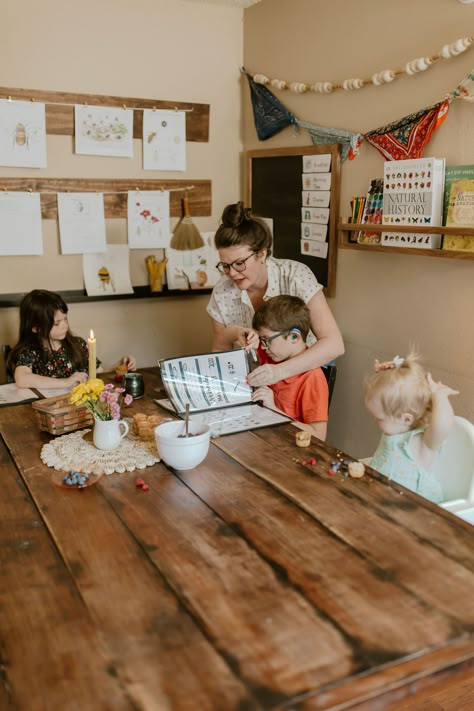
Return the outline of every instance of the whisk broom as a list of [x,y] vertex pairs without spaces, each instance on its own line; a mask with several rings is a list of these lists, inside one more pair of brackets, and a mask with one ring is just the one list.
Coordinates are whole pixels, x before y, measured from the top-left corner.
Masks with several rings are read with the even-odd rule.
[[173,236],[170,243],[170,247],[179,250],[190,250],[197,249],[204,246],[204,242],[198,229],[193,222],[190,215],[189,206],[187,195],[182,199],[182,206],[183,214],[180,220],[173,230]]

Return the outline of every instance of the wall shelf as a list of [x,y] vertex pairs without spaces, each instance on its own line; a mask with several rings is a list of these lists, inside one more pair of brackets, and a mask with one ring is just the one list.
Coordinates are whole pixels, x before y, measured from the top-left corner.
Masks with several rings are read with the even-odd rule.
[[[406,247],[396,247],[377,245],[360,244],[349,241],[349,233],[358,231],[411,233],[428,234],[445,234],[456,235],[460,234],[460,228],[449,226],[396,226],[353,223],[340,219],[338,226],[339,234],[339,248],[344,249],[349,249],[361,251],[368,251],[387,252],[401,254],[414,254],[420,256],[434,257],[452,259],[474,260],[474,253],[465,251],[453,251],[437,249],[426,249]],[[463,227],[461,234],[466,235],[474,235],[474,227]]]
[[[56,291],[65,301],[68,305],[72,303],[95,302],[141,299],[153,299],[186,298],[192,297],[198,295],[210,295],[212,292],[212,288],[169,290],[165,284],[162,291],[158,292],[152,292],[149,286],[133,286],[133,294],[119,294],[95,296],[88,296],[85,290]],[[18,307],[25,293],[11,293],[9,294],[0,294],[0,308]]]
[[74,136],[74,105],[78,104],[94,106],[127,107],[134,110],[133,123],[133,137],[141,140],[143,133],[143,109],[161,109],[186,111],[186,141],[209,142],[209,121],[210,105],[206,104],[177,101],[110,96],[106,95],[85,94],[16,88],[0,87],[0,98],[8,99],[43,102],[46,106],[46,134],[67,135]]
[[8,192],[19,191],[26,191],[37,192],[41,194],[41,201],[42,219],[57,219],[57,192],[92,192],[104,194],[104,212],[106,218],[127,218],[127,191],[136,191],[170,190],[170,216],[175,217],[180,217],[182,213],[181,201],[186,192],[192,216],[210,216],[212,212],[212,185],[210,180],[178,179],[127,179],[99,178],[88,179],[70,178],[7,178],[0,177],[0,189]]

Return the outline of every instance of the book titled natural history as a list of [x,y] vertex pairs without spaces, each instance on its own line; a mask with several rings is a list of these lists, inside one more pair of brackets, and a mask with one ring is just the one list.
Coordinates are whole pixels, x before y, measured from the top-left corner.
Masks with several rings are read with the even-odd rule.
[[[382,224],[397,227],[425,227],[429,225],[442,226],[443,191],[444,185],[445,160],[431,157],[397,161],[385,161],[384,166],[384,180]],[[382,233],[381,244],[387,246],[412,247],[429,249],[440,247],[441,235],[432,233],[412,233],[392,231]]]
[[[474,227],[474,179],[472,180],[453,180],[451,185],[446,222],[446,226]],[[445,235],[443,241],[443,250],[456,251],[465,251],[474,252],[474,235]]]

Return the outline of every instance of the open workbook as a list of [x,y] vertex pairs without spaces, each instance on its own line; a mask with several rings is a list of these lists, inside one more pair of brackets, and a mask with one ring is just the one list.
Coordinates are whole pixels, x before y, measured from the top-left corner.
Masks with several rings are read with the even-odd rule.
[[251,400],[252,389],[245,381],[250,369],[247,352],[242,349],[165,359],[159,361],[163,384],[169,399],[155,401],[166,409],[175,411],[180,417],[184,417],[186,403],[190,404],[190,420],[198,420],[210,426],[212,437],[289,422],[292,419],[281,413],[259,405]]

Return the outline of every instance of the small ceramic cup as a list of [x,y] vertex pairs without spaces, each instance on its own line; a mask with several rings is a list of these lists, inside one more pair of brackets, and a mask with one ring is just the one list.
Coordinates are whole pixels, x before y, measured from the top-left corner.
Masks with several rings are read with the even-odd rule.
[[125,392],[131,395],[135,400],[143,397],[145,389],[144,388],[144,384],[143,375],[135,372],[126,373],[123,377],[123,385]]

